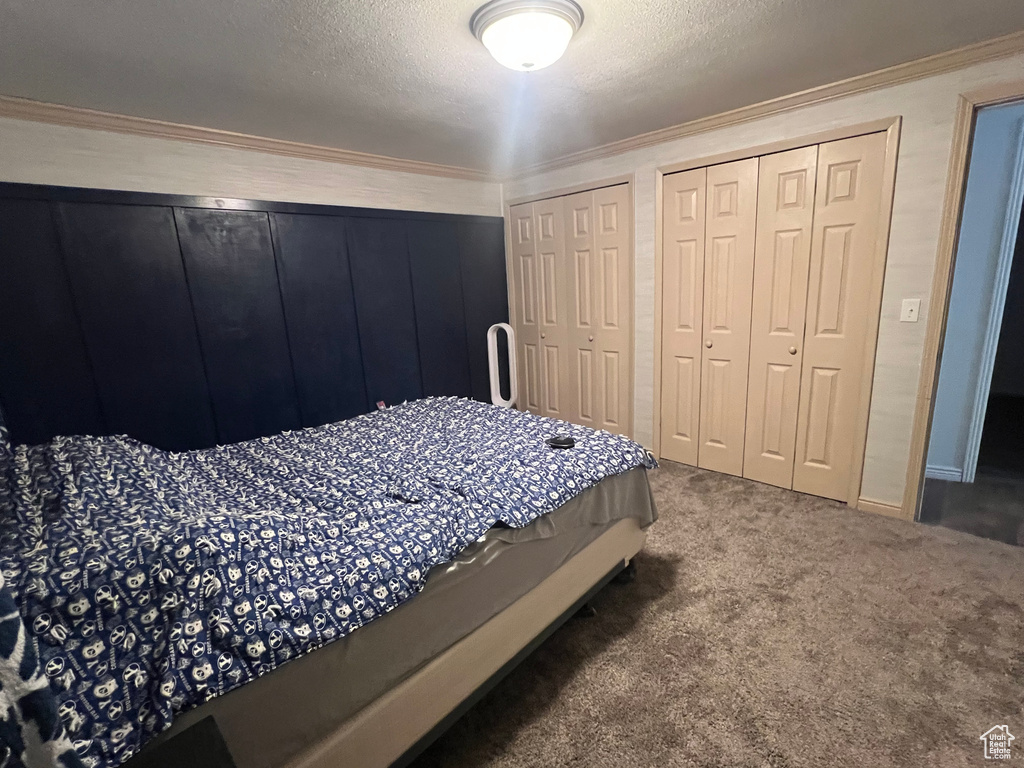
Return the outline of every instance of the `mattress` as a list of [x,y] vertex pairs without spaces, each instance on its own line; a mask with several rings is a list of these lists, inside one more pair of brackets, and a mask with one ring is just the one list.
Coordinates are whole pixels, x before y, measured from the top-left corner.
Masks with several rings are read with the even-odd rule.
[[[458,398],[426,398],[341,422],[201,451],[169,454],[127,437],[62,436],[39,446],[11,446],[0,433],[0,566],[38,647],[61,717],[78,754],[90,768],[118,766],[189,711],[338,640],[384,616],[420,592],[430,569],[448,563],[498,524],[523,529],[607,477],[655,463],[642,446],[618,435]],[[553,434],[569,434],[577,443],[571,451],[552,450],[545,442]]]
[[423,591],[394,610],[345,637],[179,717],[173,727],[144,749],[142,755],[158,754],[161,742],[183,732],[203,718],[213,715],[239,768],[262,768],[285,763],[517,600],[620,520],[632,518],[644,529],[657,518],[644,468],[637,468],[604,480],[524,528],[495,527],[450,562],[431,569]]

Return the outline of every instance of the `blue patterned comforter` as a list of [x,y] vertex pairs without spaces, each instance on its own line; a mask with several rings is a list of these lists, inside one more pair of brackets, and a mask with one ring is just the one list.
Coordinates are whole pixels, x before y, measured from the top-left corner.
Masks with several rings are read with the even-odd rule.
[[[449,560],[498,522],[521,528],[607,476],[654,463],[642,447],[625,438],[463,399],[434,397],[325,426],[197,452],[168,453],[127,438],[62,437],[42,446],[5,448],[0,455],[0,565],[38,642],[63,723],[87,766],[118,766],[183,712],[266,673],[285,662],[343,636],[400,604],[423,588],[429,568]],[[553,433],[569,433],[578,441],[575,449],[555,451],[543,443]]]

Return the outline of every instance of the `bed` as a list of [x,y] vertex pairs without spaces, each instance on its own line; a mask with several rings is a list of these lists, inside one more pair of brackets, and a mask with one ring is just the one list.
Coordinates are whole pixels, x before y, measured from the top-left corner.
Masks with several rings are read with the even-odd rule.
[[[7,513],[0,525],[0,564],[35,638],[67,731],[85,765],[119,766],[149,743],[141,759],[159,753],[162,743],[212,715],[238,767],[347,764],[384,765],[407,759],[453,715],[637,552],[655,513],[644,473],[654,462],[644,449],[625,438],[457,398],[428,398],[334,424],[203,451],[171,455],[125,438],[62,438],[8,455],[0,502]],[[556,431],[574,436],[577,447],[557,452],[543,442]]]

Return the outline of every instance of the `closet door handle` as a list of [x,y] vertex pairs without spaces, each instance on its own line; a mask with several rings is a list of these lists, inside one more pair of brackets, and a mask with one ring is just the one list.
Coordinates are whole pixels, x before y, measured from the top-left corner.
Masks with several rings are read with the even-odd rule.
[[789,354],[792,355],[796,355],[798,351],[796,347],[792,345],[789,349]]
[[541,339],[547,338],[545,333],[541,333]]
[[591,334],[588,338],[589,341],[592,342],[594,341],[594,336],[592,335]]
[[713,343],[711,339],[705,340],[705,344],[706,348],[710,349],[713,347]]

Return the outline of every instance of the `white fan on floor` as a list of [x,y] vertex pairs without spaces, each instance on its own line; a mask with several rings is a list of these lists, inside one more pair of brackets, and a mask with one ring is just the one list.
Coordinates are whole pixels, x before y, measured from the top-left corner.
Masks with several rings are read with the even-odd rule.
[[[508,408],[515,405],[518,386],[514,329],[508,323],[499,323],[491,326],[487,332],[489,372],[491,396],[493,404]],[[510,398],[506,401],[501,395],[497,334],[500,328],[506,332],[510,390]]]

